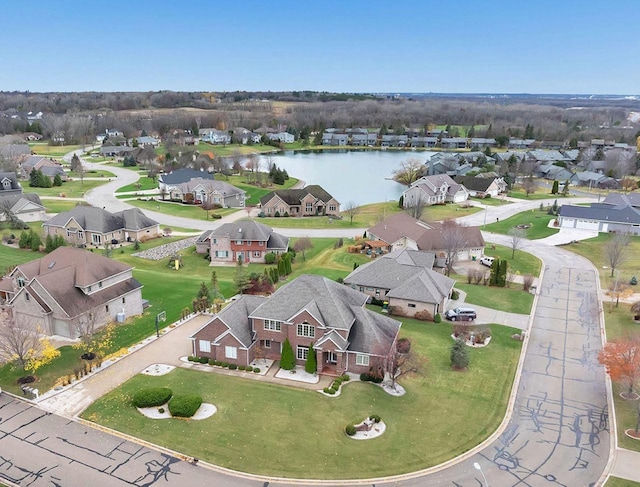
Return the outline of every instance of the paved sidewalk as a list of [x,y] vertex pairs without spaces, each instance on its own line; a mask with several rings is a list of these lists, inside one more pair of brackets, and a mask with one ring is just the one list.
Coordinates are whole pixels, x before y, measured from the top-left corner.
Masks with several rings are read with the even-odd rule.
[[615,459],[613,467],[610,473],[613,476],[637,482],[640,482],[640,452],[617,448],[615,451]]

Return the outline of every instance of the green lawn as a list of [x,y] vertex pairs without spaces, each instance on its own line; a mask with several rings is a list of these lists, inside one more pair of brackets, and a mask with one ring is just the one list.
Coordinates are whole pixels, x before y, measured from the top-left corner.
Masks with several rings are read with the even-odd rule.
[[[149,210],[171,215],[198,220],[207,220],[207,212],[198,205],[189,205],[160,200],[160,199],[150,201],[138,199],[132,199],[125,202],[145,210]],[[211,215],[215,213],[224,216],[228,215],[237,211],[245,211],[237,208],[223,208],[225,209],[209,210],[209,219],[211,219]]]
[[540,273],[541,269],[541,261],[536,257],[528,253],[521,250],[516,250],[514,259],[511,258],[512,254],[512,249],[509,247],[496,244],[488,244],[485,248],[484,254],[488,256],[497,257],[508,261],[508,272],[517,273],[524,275],[530,274],[537,277]]
[[[471,364],[468,371],[463,373],[451,371],[448,354],[452,344],[449,325],[404,320],[401,335],[412,339],[412,349],[429,359],[426,375],[401,380],[408,393],[403,397],[393,397],[372,384],[356,382],[345,385],[341,396],[330,398],[308,391],[225,375],[180,369],[161,377],[136,376],[89,407],[83,414],[84,418],[224,467],[268,475],[332,479],[345,477],[358,478],[391,475],[433,466],[467,451],[489,436],[498,426],[504,415],[522,343],[510,339],[515,329],[493,325],[493,341],[485,349],[469,349]],[[176,393],[199,392],[205,401],[215,404],[219,411],[211,418],[203,421],[168,420],[160,421],[144,418],[130,404],[131,394],[145,386],[168,386]],[[387,433],[374,441],[353,441],[344,434],[344,427],[374,413],[379,414],[388,426]],[[464,428],[452,426],[452,417],[464,422]]]
[[615,477],[610,477],[606,483],[604,487],[640,487],[640,483],[629,480],[624,479]]
[[342,220],[330,220],[328,216],[308,217],[300,217],[260,218],[258,222],[277,228],[368,228],[375,225],[385,218],[393,214],[401,211],[396,202],[387,202],[385,203],[377,203],[361,206],[354,217],[352,222],[347,214],[342,211]]
[[55,199],[50,199],[42,198],[42,203],[45,207],[47,213],[59,213],[69,211],[79,204],[84,204],[80,201],[74,201]]
[[[105,170],[95,170],[91,169],[93,170],[88,170],[84,172],[84,177],[87,178],[101,177],[112,178],[116,176],[113,173]],[[70,171],[67,173],[68,177],[75,179],[79,179],[80,175],[76,172]]]
[[262,197],[265,196],[275,189],[288,189],[298,183],[298,179],[291,177],[281,186],[277,185],[272,185],[265,188],[252,184],[252,177],[251,173],[246,173],[242,176],[237,175],[226,177],[220,175],[216,175],[216,179],[224,181],[242,190],[246,191],[246,206],[253,206],[257,205]]
[[544,211],[534,210],[521,212],[501,221],[489,224],[483,227],[484,230],[495,233],[504,234],[508,234],[510,230],[514,228],[518,225],[530,225],[530,228],[524,230],[528,239],[533,240],[547,237],[558,232],[560,228],[549,228],[548,223],[557,217],[547,214],[546,209]]
[[469,197],[470,201],[476,201],[482,204],[490,206],[503,206],[501,205],[511,204],[511,202],[503,199],[500,198],[502,197],[483,198]]
[[24,188],[24,193],[36,193],[42,196],[59,196],[64,195],[70,198],[76,198],[83,197],[86,192],[101,185],[108,183],[108,179],[100,180],[86,180],[82,182],[77,178],[72,181],[63,182],[62,186],[60,186],[49,188],[34,188],[25,183]]
[[135,183],[128,185],[122,187],[116,190],[116,193],[132,192],[144,190],[149,190],[158,188],[158,182],[155,180],[146,176],[143,176]]
[[511,313],[526,314],[530,315],[534,296],[527,292],[523,291],[522,285],[513,283],[509,288],[501,288],[490,286],[471,284],[467,284],[465,276],[456,276],[458,282],[455,287],[467,293],[465,301],[466,303],[478,305]]
[[31,142],[28,144],[30,147],[32,152],[35,154],[52,157],[61,157],[72,151],[78,150],[83,147],[80,145],[50,145],[46,142]]
[[441,221],[465,216],[476,213],[483,210],[481,208],[473,206],[464,206],[456,204],[448,204],[444,205],[432,205],[426,207],[422,215],[421,219],[425,221]]
[[558,198],[556,199],[561,200],[565,197],[560,194],[551,194],[550,189],[546,188],[536,188],[536,192],[526,195],[526,193],[523,189],[519,188],[514,188],[508,192],[508,196],[514,198],[528,200],[551,199]]

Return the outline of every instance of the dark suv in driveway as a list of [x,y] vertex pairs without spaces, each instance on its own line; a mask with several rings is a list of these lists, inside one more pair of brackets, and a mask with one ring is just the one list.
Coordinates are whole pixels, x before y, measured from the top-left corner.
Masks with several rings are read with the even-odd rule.
[[451,321],[471,321],[476,319],[476,311],[472,308],[459,307],[447,311],[445,314],[446,318]]

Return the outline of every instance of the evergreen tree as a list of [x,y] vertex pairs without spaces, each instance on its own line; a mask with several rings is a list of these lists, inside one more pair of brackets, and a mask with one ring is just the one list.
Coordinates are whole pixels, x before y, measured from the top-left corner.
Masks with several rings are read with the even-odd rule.
[[31,248],[31,244],[30,233],[26,232],[27,231],[22,231],[20,237],[19,243],[19,247],[23,249]]
[[554,180],[552,187],[551,194],[558,194],[559,186],[559,182],[556,180]]
[[74,153],[71,160],[71,171],[73,172],[77,172],[81,165],[81,162],[77,154]]
[[499,269],[500,263],[500,259],[496,258],[493,262],[490,269],[490,277],[489,284],[493,286],[496,286],[498,282]]
[[29,175],[29,186],[32,187],[38,187],[38,172],[36,169],[32,169],[32,170]]
[[507,275],[508,263],[506,259],[502,259],[499,263],[499,267],[498,280],[497,285],[500,287],[505,287],[506,285],[507,279]]
[[569,180],[565,180],[563,188],[562,193],[563,196],[568,196],[569,192]]
[[62,186],[62,180],[59,174],[56,174],[54,178],[53,185],[54,186]]
[[305,364],[305,372],[312,374],[317,371],[317,360],[315,351],[313,348],[313,344],[310,344],[307,357]]
[[50,234],[47,234],[46,238],[45,239],[45,252],[49,253],[53,251],[54,249],[54,244],[53,239]]
[[285,370],[293,370],[295,367],[295,359],[293,350],[288,338],[286,338],[283,344],[280,362],[280,367]]
[[55,235],[54,239],[53,240],[53,248],[55,251],[55,249],[66,245],[66,242],[62,235]]
[[403,207],[404,197],[402,194],[399,199],[398,206],[402,209]]
[[451,366],[457,369],[464,369],[468,367],[469,363],[469,359],[468,355],[465,341],[463,337],[459,337],[455,342],[451,349],[450,358],[451,362]]
[[32,251],[39,251],[39,249],[42,244],[42,242],[40,236],[32,229],[30,232],[29,241],[30,239],[30,246]]

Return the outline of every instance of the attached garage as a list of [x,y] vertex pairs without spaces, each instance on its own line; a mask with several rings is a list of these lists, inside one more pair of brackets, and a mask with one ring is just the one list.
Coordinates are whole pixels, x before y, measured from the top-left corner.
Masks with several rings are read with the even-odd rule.
[[600,222],[597,221],[587,220],[578,219],[576,222],[575,228],[580,229],[597,231],[599,230]]

